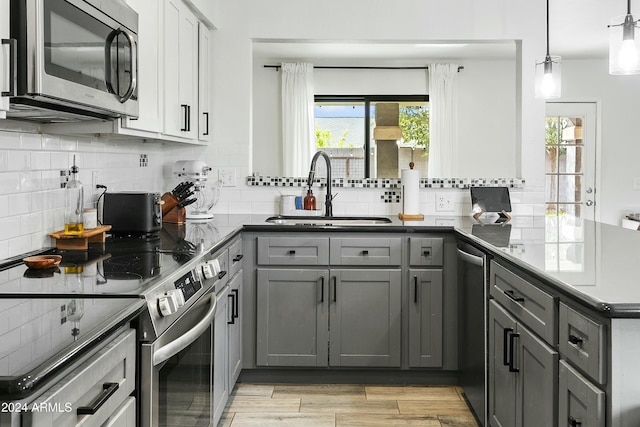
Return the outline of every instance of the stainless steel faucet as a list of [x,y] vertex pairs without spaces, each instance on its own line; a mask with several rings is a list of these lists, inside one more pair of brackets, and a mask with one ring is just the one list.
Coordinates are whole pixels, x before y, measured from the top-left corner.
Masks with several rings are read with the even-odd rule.
[[333,217],[332,204],[332,198],[333,200],[332,191],[331,165],[329,156],[323,151],[319,151],[315,153],[312,159],[308,179],[308,187],[310,188],[313,182],[315,176],[316,170],[316,163],[318,158],[322,156],[325,161],[327,170],[327,188],[325,200],[325,217]]

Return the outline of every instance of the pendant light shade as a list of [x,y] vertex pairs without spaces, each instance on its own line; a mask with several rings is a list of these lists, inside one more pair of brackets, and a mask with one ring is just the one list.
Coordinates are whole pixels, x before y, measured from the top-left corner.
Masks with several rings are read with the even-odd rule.
[[551,56],[549,53],[549,1],[547,0],[546,5],[546,56],[536,59],[535,82],[535,97],[547,99],[552,98],[559,98],[561,95],[561,56]]
[[639,28],[637,19],[635,20],[631,13],[631,0],[627,0],[627,14],[625,15],[616,17],[611,19],[609,27],[609,39],[610,43],[609,60],[609,70],[610,74],[617,75],[640,74],[640,32],[635,31]]

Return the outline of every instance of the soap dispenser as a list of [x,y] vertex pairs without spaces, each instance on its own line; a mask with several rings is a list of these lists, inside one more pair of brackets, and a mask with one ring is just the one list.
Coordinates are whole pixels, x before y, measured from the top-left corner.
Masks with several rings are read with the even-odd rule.
[[304,198],[303,202],[303,206],[305,210],[315,210],[316,208],[316,199],[312,192],[311,187],[308,188],[307,194]]

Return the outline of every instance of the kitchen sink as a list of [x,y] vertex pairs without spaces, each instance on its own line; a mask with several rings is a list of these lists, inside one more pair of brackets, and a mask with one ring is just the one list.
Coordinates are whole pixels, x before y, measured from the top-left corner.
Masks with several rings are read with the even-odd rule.
[[329,217],[323,216],[287,216],[281,215],[267,218],[266,222],[283,225],[365,225],[388,224],[392,222],[388,217],[379,217],[339,216],[333,216]]

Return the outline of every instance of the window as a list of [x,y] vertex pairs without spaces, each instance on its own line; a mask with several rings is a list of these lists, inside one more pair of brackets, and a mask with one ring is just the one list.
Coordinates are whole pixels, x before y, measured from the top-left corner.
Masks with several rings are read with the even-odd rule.
[[[422,170],[422,174],[426,177],[429,141],[429,108],[427,95],[344,96],[332,96],[316,95],[315,100],[315,118],[316,144],[318,148],[327,152],[332,160],[332,172],[335,177],[350,178],[399,178],[400,169],[408,168],[409,162],[413,160],[416,169]],[[376,105],[380,103],[399,103],[399,125],[402,130],[403,139],[397,141],[391,153],[385,147],[384,154],[380,154],[374,136]],[[392,171],[387,167],[392,164]],[[388,172],[378,172],[384,170]]]

